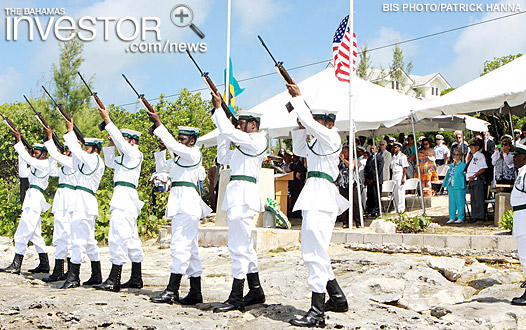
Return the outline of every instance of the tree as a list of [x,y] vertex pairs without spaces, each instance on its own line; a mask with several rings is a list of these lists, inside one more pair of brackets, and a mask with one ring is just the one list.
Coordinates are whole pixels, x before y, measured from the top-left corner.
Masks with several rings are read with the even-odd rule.
[[405,64],[405,60],[402,49],[399,44],[399,40],[397,37],[395,40],[395,46],[393,50],[393,56],[392,63],[390,67],[390,74],[393,79],[401,85],[399,86],[405,87],[403,76],[403,70],[409,75],[413,68],[412,57],[407,65]]
[[82,56],[83,47],[83,43],[75,37],[70,40],[59,44],[60,53],[58,69],[54,63],[52,67],[53,71],[54,89],[54,97],[57,102],[66,106],[68,113],[72,116],[80,112],[90,95],[87,89],[82,83],[78,77],[77,73],[84,60]]
[[367,40],[364,44],[364,45],[359,54],[359,61],[358,66],[356,72],[357,76],[363,79],[368,81],[370,78],[372,74],[371,70],[372,66],[370,56],[368,53],[368,47]]
[[[477,117],[490,122],[490,130],[493,136],[502,136],[507,132],[511,132],[511,124],[509,120],[509,115],[501,114],[498,113],[494,114],[490,114],[480,113]],[[479,76],[482,76],[508,63],[523,55],[519,53],[515,55],[509,55],[495,58],[491,61],[487,59],[484,63],[483,73]],[[525,122],[523,118],[520,118],[516,116],[512,116],[515,128],[519,127]]]

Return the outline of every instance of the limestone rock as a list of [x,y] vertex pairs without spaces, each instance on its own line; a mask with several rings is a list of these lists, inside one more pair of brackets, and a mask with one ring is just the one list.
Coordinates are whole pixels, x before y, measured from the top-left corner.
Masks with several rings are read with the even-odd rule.
[[364,294],[370,299],[377,302],[384,303],[392,303],[397,302],[401,297],[402,299],[405,284],[405,280],[390,278],[376,277],[365,281],[361,287]]
[[440,306],[434,307],[436,308],[431,309],[431,315],[435,317],[440,318],[452,312],[450,309]]
[[374,229],[375,232],[378,233],[394,234],[396,231],[396,224],[390,221],[388,221],[381,219],[375,219],[377,220],[373,220],[370,226],[370,228]]
[[462,274],[462,269],[465,264],[465,260],[456,258],[444,257],[437,257],[428,259],[427,263],[428,267],[429,267],[438,271],[443,275],[449,280],[453,282],[457,280]]

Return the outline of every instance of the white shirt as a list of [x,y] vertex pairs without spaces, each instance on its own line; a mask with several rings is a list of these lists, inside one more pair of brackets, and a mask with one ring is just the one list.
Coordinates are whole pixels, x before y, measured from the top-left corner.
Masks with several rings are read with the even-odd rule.
[[[479,170],[488,168],[485,157],[480,151],[478,151],[473,155],[472,155],[471,159],[467,168],[466,175],[466,180],[467,180],[479,171]],[[475,178],[476,181],[479,178]]]
[[[518,169],[518,174],[511,195],[510,201],[512,206],[526,205],[526,165]],[[526,234],[526,210],[519,210],[513,212],[513,236],[516,237]]]
[[434,147],[435,157],[438,160],[444,160],[449,158],[450,152],[449,150],[443,141],[440,144]]
[[[201,166],[202,158],[199,148],[195,146],[189,147],[177,141],[169,132],[163,124],[154,130],[154,134],[162,140],[168,149],[178,156],[173,159],[170,174],[172,182],[188,182],[198,186],[199,176],[199,167]],[[170,191],[166,213],[167,218],[171,218],[180,213],[188,214],[202,218],[208,215],[212,210],[203,201],[195,188],[187,186],[174,186]]]
[[[338,163],[339,165],[339,156],[341,149],[341,139],[336,128],[330,129],[315,121],[310,111],[307,107],[302,97],[294,97],[291,102],[295,110],[297,117],[306,129],[301,129],[297,128],[292,131],[293,149],[294,154],[298,156],[307,158],[307,168],[308,172],[317,171],[328,174],[335,181],[339,174]],[[299,196],[293,210],[303,210],[307,211],[312,210],[342,213],[350,206],[348,200],[341,196],[336,185],[326,179],[317,177],[312,177],[307,179],[306,183]],[[314,137],[310,142],[307,142],[307,133]]]
[[[75,187],[77,184],[77,172],[73,167],[73,158],[60,153],[52,140],[47,140],[44,144],[47,149],[50,156],[53,159],[62,166],[57,168],[57,172],[54,176],[58,175],[59,180],[59,184],[66,184]],[[56,191],[53,202],[52,211],[53,213],[66,210],[71,211],[72,209],[72,203],[74,200],[75,194],[73,190],[69,188],[58,188]]]
[[104,160],[95,152],[90,154],[83,150],[77,140],[77,138],[74,132],[70,132],[64,135],[64,139],[73,155],[73,168],[77,170],[76,175],[77,187],[75,200],[72,204],[72,210],[75,212],[84,212],[90,216],[98,216],[98,202],[95,196],[88,192],[78,189],[79,186],[89,189],[93,192],[96,193],[105,170]]
[[[112,121],[104,127],[111,137],[115,145],[110,147],[104,147],[103,149],[106,166],[114,169],[113,181],[130,183],[137,187],[140,176],[143,158],[143,154],[139,149],[138,144],[133,146],[125,140],[122,134]],[[136,188],[124,186],[115,186],[113,195],[110,204],[110,211],[115,208],[132,212],[137,217],[144,204],[139,198]],[[115,156],[115,147],[119,150],[120,156]]]
[[[229,165],[231,169],[231,175],[243,175],[253,177],[258,180],[261,169],[262,163],[266,156],[267,140],[265,132],[249,133],[243,132],[234,127],[222,109],[216,109],[212,118],[220,133],[217,139],[218,144],[217,151],[217,160],[220,164]],[[257,212],[262,212],[264,209],[257,184],[246,181],[235,180],[229,182],[227,186],[224,200],[221,208],[226,211],[234,206],[242,206],[246,205]],[[231,143],[237,146],[235,150],[229,150]]]
[[398,155],[394,154],[392,156],[391,163],[391,167],[393,174],[396,173],[402,173],[404,168],[410,167],[406,155],[400,151]]

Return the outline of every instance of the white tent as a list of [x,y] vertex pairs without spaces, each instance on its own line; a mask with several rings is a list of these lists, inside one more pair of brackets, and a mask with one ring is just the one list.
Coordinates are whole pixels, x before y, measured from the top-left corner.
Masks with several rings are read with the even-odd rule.
[[513,61],[472,81],[467,83],[434,101],[429,102],[425,108],[415,111],[414,115],[416,120],[433,117],[439,115],[472,113],[482,111],[502,112],[507,113],[511,110],[513,114],[524,114],[526,111],[525,105],[526,99],[526,56],[521,56]]

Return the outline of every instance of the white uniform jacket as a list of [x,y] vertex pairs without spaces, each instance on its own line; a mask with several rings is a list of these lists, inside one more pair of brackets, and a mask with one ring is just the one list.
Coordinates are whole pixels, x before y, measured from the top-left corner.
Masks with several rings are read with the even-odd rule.
[[22,208],[23,210],[27,208],[34,210],[38,213],[41,213],[47,211],[51,205],[47,203],[43,193],[47,189],[49,176],[54,174],[56,166],[52,159],[46,159],[40,160],[31,156],[25,148],[22,142],[18,142],[14,146],[15,149],[25,163],[30,166],[29,171],[28,179],[30,187],[39,187],[34,189],[28,189],[26,195]]
[[57,167],[56,175],[59,179],[58,186],[54,197],[52,209],[53,213],[64,211],[70,211],[72,210],[71,206],[74,200],[75,194],[74,190],[77,184],[77,172],[73,166],[73,158],[62,154],[58,151],[53,141],[48,139],[44,144],[47,149],[50,156],[56,162],[62,166]]
[[[338,163],[339,165],[339,155],[342,147],[340,138],[336,128],[329,129],[314,120],[302,97],[294,97],[291,102],[296,112],[298,119],[306,129],[296,129],[292,131],[293,148],[293,153],[298,156],[307,158],[307,168],[308,172],[321,172],[329,175],[333,180],[329,180],[321,177],[312,177],[308,178],[304,187],[301,192],[295,205],[292,211],[301,210],[307,211],[312,210],[342,213],[350,206],[348,200],[341,196],[334,182],[339,174]],[[307,133],[314,137],[309,143],[307,140]]]
[[510,201],[513,208],[513,236],[516,237],[526,234],[526,171],[526,165],[519,169],[511,195]]
[[[258,181],[262,163],[266,156],[267,140],[265,132],[250,133],[242,132],[234,127],[222,109],[216,109],[212,119],[216,125],[220,133],[217,139],[218,144],[217,151],[217,159],[218,163],[231,166],[231,176],[246,176],[254,178]],[[235,180],[230,182],[227,186],[224,200],[221,208],[226,211],[235,206],[242,206],[246,205],[251,209],[257,212],[264,212],[264,207],[260,195],[258,185],[248,181]],[[229,150],[232,143],[237,146],[235,150]]]
[[[198,184],[199,170],[202,160],[202,156],[199,148],[195,146],[189,147],[178,142],[169,132],[163,124],[155,129],[154,134],[161,139],[168,149],[177,155],[171,162],[173,162],[170,173],[172,184],[179,182],[191,183],[197,187]],[[169,200],[166,210],[166,215],[169,219],[173,217],[178,213],[184,213],[194,215],[200,215],[200,219],[206,216],[212,211],[201,198],[196,188],[189,186],[173,186],[170,191]]]
[[78,142],[74,132],[70,132],[63,136],[73,156],[73,168],[77,171],[76,176],[76,197],[72,205],[72,211],[77,212],[84,212],[91,216],[98,216],[98,203],[94,194],[97,192],[101,178],[102,178],[105,169],[104,162],[100,156],[95,152],[90,154],[83,150]]
[[[141,167],[143,160],[143,155],[137,144],[133,146],[125,140],[121,133],[114,123],[110,123],[104,126],[114,142],[115,146],[103,147],[105,165],[110,168],[114,169],[114,174],[113,178],[114,184],[114,190],[112,198],[110,202],[110,210],[116,208],[128,211],[137,217],[145,203],[139,199],[137,191],[138,183],[140,177]],[[120,156],[115,156],[115,147],[118,149]],[[133,187],[129,187],[130,183]]]
[[173,165],[173,160],[171,159],[167,159],[166,156],[167,151],[166,149],[164,150],[160,150],[154,153],[155,164],[157,173],[162,173],[164,172],[168,173],[170,172]]

